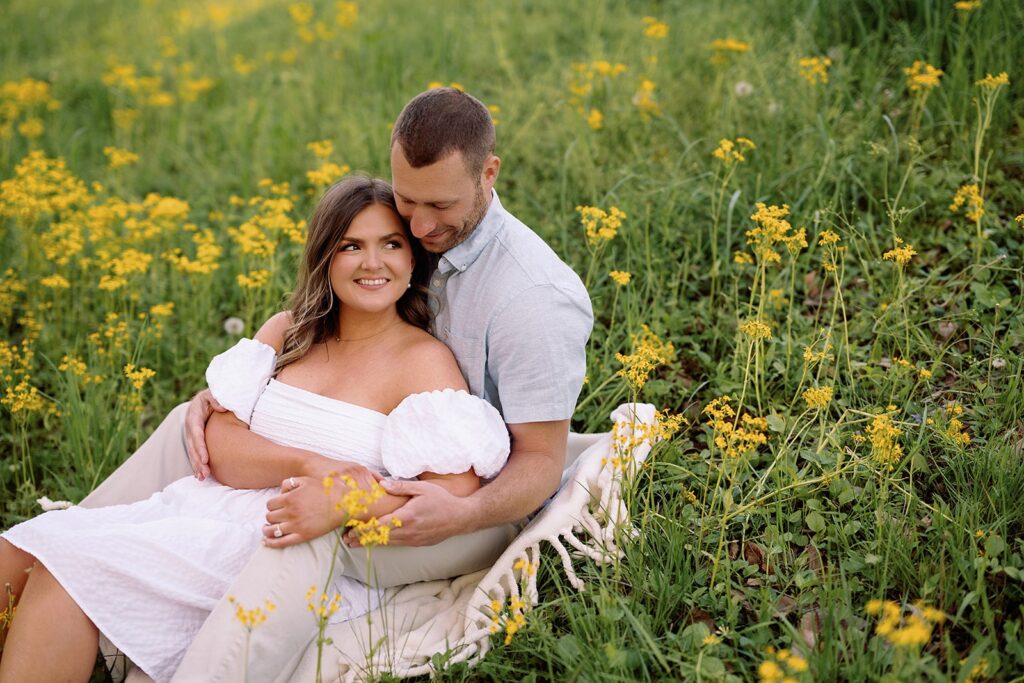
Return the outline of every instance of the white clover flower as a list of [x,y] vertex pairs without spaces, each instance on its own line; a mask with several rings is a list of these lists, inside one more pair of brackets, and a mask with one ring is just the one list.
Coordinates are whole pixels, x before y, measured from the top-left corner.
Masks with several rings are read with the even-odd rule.
[[753,85],[746,81],[738,81],[734,86],[734,92],[737,96],[742,97],[752,94],[754,91]]

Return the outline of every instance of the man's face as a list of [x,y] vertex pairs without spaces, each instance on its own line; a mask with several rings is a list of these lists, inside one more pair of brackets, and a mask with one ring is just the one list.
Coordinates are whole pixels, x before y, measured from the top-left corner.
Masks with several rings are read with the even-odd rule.
[[490,204],[491,190],[496,179],[500,160],[493,155],[488,159],[480,176],[470,175],[461,152],[455,152],[428,166],[413,168],[406,159],[400,144],[392,145],[391,156],[392,183],[399,212],[409,222],[412,234],[419,239],[426,252],[442,253],[465,241],[483,218]]

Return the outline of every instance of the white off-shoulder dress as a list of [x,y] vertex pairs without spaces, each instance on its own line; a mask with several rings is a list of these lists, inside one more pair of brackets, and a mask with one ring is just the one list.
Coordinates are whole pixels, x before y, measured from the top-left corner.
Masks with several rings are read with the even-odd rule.
[[[203,481],[187,476],[146,500],[131,504],[92,509],[78,507],[45,513],[10,529],[1,536],[44,564],[112,644],[157,682],[170,679],[197,631],[261,542],[267,503],[280,489],[237,490],[209,478]],[[425,471],[443,474],[473,470],[484,479],[497,475],[510,452],[508,434],[500,415],[491,405],[462,391],[444,390],[410,395],[389,414],[320,395],[271,379],[276,358],[273,347],[245,338],[234,347],[214,358],[205,374],[213,396],[255,432],[279,444],[310,450],[334,458],[358,463],[391,477],[414,477]],[[337,616],[353,617],[368,609],[365,585],[341,576],[335,588],[352,598]]]

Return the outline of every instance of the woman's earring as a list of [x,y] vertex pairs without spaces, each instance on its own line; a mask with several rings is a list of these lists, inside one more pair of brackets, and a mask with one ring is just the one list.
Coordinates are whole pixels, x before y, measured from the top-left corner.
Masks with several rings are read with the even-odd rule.
[[411,286],[411,282],[407,284],[407,289],[410,289],[412,285]]

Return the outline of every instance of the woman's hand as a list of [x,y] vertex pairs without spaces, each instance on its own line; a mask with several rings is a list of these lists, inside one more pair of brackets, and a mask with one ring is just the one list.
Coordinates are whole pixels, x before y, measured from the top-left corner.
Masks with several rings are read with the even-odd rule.
[[285,478],[281,487],[282,493],[268,501],[267,524],[264,528],[264,545],[274,548],[281,548],[314,539],[335,529],[345,521],[344,513],[335,510],[334,501],[330,498],[320,478],[302,476]]
[[[268,501],[264,540],[266,546],[279,548],[312,540],[341,526],[346,520],[345,512],[336,509],[336,504],[349,488],[339,479],[343,476],[349,476],[359,488],[369,491],[374,483],[382,478],[379,473],[354,463],[332,460],[330,464],[332,469],[325,471],[322,476],[296,476],[285,479],[281,485],[281,494]],[[376,505],[371,513],[381,512],[398,506],[403,500],[392,504]],[[332,477],[335,481],[328,492],[324,485],[325,477]]]

